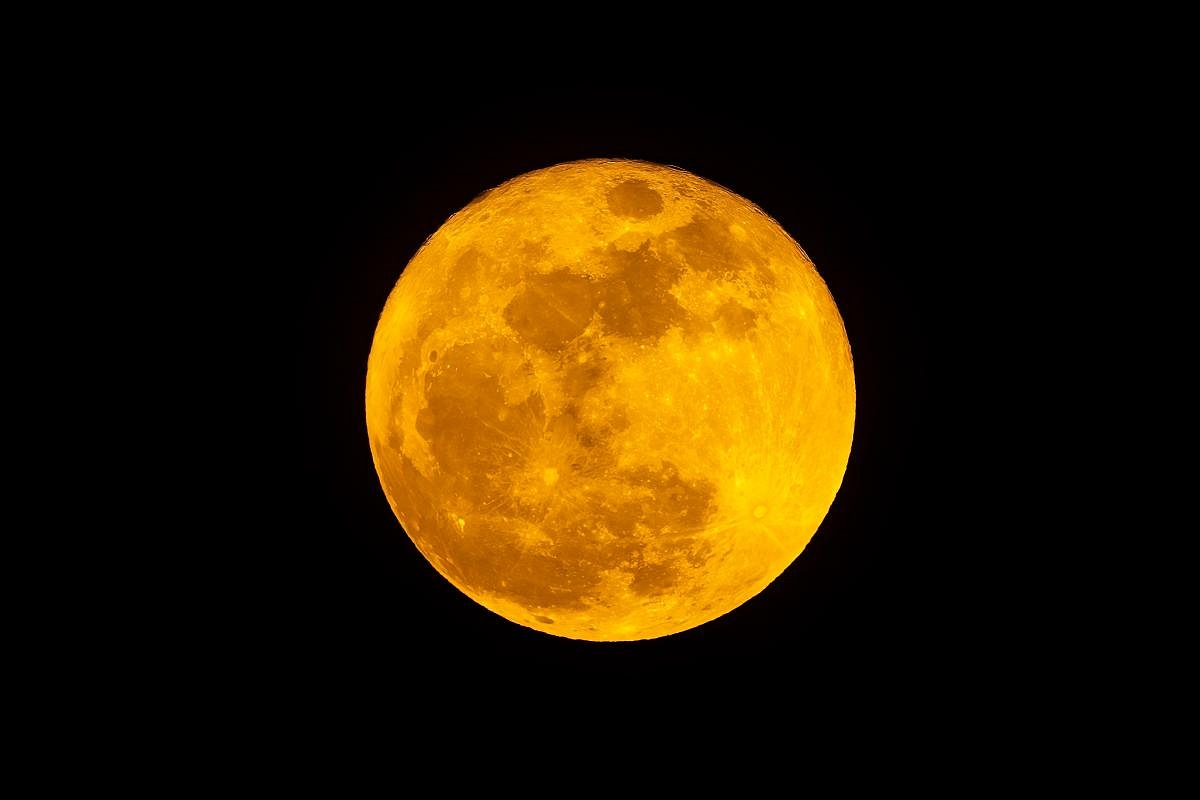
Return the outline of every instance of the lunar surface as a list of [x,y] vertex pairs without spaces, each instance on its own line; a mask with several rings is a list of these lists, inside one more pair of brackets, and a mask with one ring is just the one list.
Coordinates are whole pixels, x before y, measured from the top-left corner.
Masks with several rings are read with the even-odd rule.
[[439,228],[404,269],[381,314],[369,358],[366,394],[367,425],[373,460],[391,508],[414,543],[440,574],[478,603],[520,625],[561,636],[598,641],[654,638],[683,631],[727,613],[760,592],[802,552],[831,506],[846,469],[854,427],[855,385],[849,344],[835,301],[802,248],[756,206],[722,187],[678,169],[635,161],[593,160],[563,164],[523,175],[479,197]]

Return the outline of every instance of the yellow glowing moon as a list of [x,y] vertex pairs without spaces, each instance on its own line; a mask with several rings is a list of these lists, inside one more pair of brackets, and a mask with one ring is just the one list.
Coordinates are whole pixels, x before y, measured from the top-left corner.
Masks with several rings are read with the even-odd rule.
[[802,552],[826,514],[843,479],[852,442],[856,388],[848,340],[835,302],[805,252],[762,210],[722,187],[678,169],[622,159],[566,163],[520,176],[478,198],[444,224],[410,261],[385,304],[374,338],[367,371],[366,412],[371,451],[387,499],[415,545],[443,576],[477,602],[516,623],[555,635],[592,640],[641,640],[683,631],[725,614],[761,591]]

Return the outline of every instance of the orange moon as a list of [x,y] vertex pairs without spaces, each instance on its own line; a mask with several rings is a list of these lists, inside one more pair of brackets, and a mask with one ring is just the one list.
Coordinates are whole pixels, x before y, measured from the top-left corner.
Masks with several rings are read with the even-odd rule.
[[835,302],[805,251],[758,206],[716,184],[676,168],[629,160],[586,160],[524,174],[478,197],[433,234],[405,268],[383,308],[370,352],[366,384],[366,417],[371,451],[384,493],[408,536],[441,575],[478,603],[513,622],[557,636],[599,641],[648,639],[685,631],[727,613],[758,594],[803,552],[833,502],[847,466],[855,421],[855,383],[849,342]]

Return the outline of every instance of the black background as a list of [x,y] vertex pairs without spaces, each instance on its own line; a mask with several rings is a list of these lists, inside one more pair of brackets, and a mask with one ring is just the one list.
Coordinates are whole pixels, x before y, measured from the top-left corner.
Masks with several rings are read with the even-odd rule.
[[[286,167],[277,204],[288,252],[275,273],[288,293],[278,298],[294,327],[271,348],[295,373],[279,377],[297,417],[273,432],[297,450],[285,459],[267,521],[274,539],[267,622],[303,683],[328,692],[481,693],[577,697],[608,686],[656,697],[687,693],[698,684],[732,700],[774,686],[794,687],[788,697],[899,686],[951,667],[967,613],[954,589],[973,580],[956,514],[955,414],[964,393],[948,376],[963,343],[948,335],[947,302],[963,315],[962,219],[970,213],[955,185],[978,171],[985,155],[957,145],[953,159],[944,150],[957,134],[954,124],[916,108],[868,103],[779,110],[751,103],[724,108],[682,97],[597,103],[589,92],[566,100],[551,95],[432,105],[400,98],[392,105],[313,105],[270,146]],[[760,205],[804,247],[826,280],[843,316],[854,356],[858,407],[853,449],[842,489],[812,543],[783,575],[744,606],[702,627],[655,641],[601,644],[556,638],[515,625],[476,605],[436,573],[412,545],[390,510],[374,471],[365,428],[363,392],[367,357],[379,311],[407,261],[446,218],[483,191],[531,169],[588,157],[626,157],[676,165],[721,184]]]

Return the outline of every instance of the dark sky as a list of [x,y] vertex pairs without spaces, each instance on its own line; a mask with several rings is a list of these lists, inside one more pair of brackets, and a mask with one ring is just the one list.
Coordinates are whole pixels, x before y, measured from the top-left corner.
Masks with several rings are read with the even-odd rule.
[[[806,693],[897,691],[953,661],[954,641],[970,617],[954,602],[956,587],[971,578],[954,545],[958,536],[969,537],[948,482],[955,471],[956,411],[965,401],[947,373],[947,313],[965,268],[962,200],[956,188],[984,156],[958,146],[953,160],[943,150],[960,132],[924,108],[864,100],[775,114],[759,103],[717,108],[683,97],[601,104],[585,91],[567,101],[548,96],[431,105],[398,97],[385,103],[312,103],[273,145],[286,167],[280,202],[289,256],[277,268],[295,297],[286,301],[295,326],[278,344],[296,370],[281,383],[298,415],[285,434],[297,451],[288,458],[274,516],[277,563],[269,607],[285,661],[328,692],[543,693],[554,698],[606,687],[645,698],[684,695],[698,686],[731,704],[785,685],[787,702],[802,703]],[[482,609],[439,576],[411,544],[388,507],[373,468],[362,414],[365,367],[377,316],[404,264],[445,219],[481,192],[525,171],[572,159],[603,156],[636,158],[676,165],[728,187],[764,208],[807,250],[832,291],[844,318],[855,360],[859,408],[853,449],[842,489],[816,537],[797,561],[761,595],[712,623],[672,637],[640,643],[598,644],[558,639],[520,627]]]

